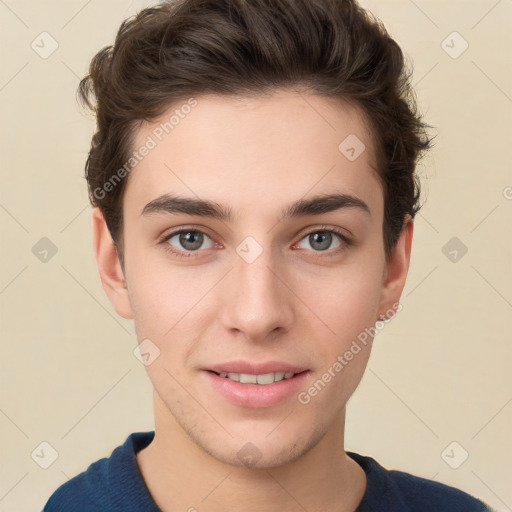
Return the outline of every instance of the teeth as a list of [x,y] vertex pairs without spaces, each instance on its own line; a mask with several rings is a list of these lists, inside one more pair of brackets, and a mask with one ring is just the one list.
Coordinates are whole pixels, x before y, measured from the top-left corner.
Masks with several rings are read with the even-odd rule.
[[[240,375],[239,373],[239,379],[238,379],[240,383],[247,383],[256,384],[258,376],[257,375],[245,374],[241,373]],[[231,375],[227,375],[230,377],[231,379]]]
[[269,384],[293,377],[295,374],[292,372],[277,372],[257,375],[251,374],[238,373],[226,372],[222,372],[218,375],[224,378],[226,377],[234,381],[242,383],[260,384],[264,385]]
[[270,384],[274,382],[275,382],[275,377],[274,373],[267,373],[269,374],[256,375],[256,380],[258,384]]

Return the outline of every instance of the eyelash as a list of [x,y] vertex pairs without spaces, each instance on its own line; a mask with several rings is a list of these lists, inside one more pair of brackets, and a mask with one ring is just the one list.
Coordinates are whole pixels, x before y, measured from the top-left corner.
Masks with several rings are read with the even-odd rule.
[[[158,243],[164,245],[164,250],[179,258],[193,258],[198,257],[201,250],[193,251],[176,251],[171,245],[167,243],[173,236],[183,233],[188,233],[190,232],[203,234],[212,239],[206,232],[190,226],[189,228],[182,228],[165,235],[158,240]],[[314,233],[334,233],[341,239],[341,246],[332,251],[325,251],[325,254],[320,255],[320,257],[332,257],[337,255],[352,245],[353,243],[342,231],[328,226],[319,226],[319,227],[302,235],[299,242],[308,236]],[[323,253],[323,251],[313,251],[319,253]]]

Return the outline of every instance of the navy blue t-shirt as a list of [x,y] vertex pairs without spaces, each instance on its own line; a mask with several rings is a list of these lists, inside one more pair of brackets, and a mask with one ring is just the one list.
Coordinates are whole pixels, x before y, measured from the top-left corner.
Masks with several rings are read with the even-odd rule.
[[[56,490],[45,505],[43,512],[161,512],[153,500],[138,468],[135,455],[139,451],[149,445],[154,437],[154,431],[136,432],[129,435],[123,445],[115,448],[109,458],[103,458],[93,463],[83,472],[70,479]],[[347,452],[365,471],[367,478],[367,486],[365,494],[356,512],[488,512],[493,510],[467,493],[447,485],[414,476],[404,472],[387,470],[370,457],[364,456],[351,452]]]

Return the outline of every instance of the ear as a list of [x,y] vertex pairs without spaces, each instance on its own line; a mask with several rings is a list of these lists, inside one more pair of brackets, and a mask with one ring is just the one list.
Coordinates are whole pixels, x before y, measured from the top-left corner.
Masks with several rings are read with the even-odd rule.
[[407,275],[409,267],[413,234],[413,220],[410,215],[406,215],[404,219],[404,223],[395,246],[392,250],[385,268],[381,293],[381,299],[379,307],[379,319],[384,319],[388,318],[391,311],[396,312],[398,303],[405,285]]
[[117,251],[102,213],[98,207],[94,207],[92,214],[92,231],[94,252],[97,263],[102,285],[117,314],[126,319],[132,319],[133,315],[129,299],[127,286],[124,275],[118,256]]

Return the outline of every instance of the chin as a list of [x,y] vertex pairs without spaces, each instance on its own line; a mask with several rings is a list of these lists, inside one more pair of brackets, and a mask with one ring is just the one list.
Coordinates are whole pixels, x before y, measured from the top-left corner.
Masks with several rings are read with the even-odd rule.
[[316,430],[300,437],[291,435],[290,429],[284,429],[280,432],[265,429],[265,431],[253,431],[252,435],[246,431],[243,435],[227,439],[222,443],[217,439],[207,443],[205,439],[194,439],[195,443],[211,456],[220,462],[240,468],[259,469],[267,469],[285,466],[300,458],[320,442],[323,436],[321,432]]

